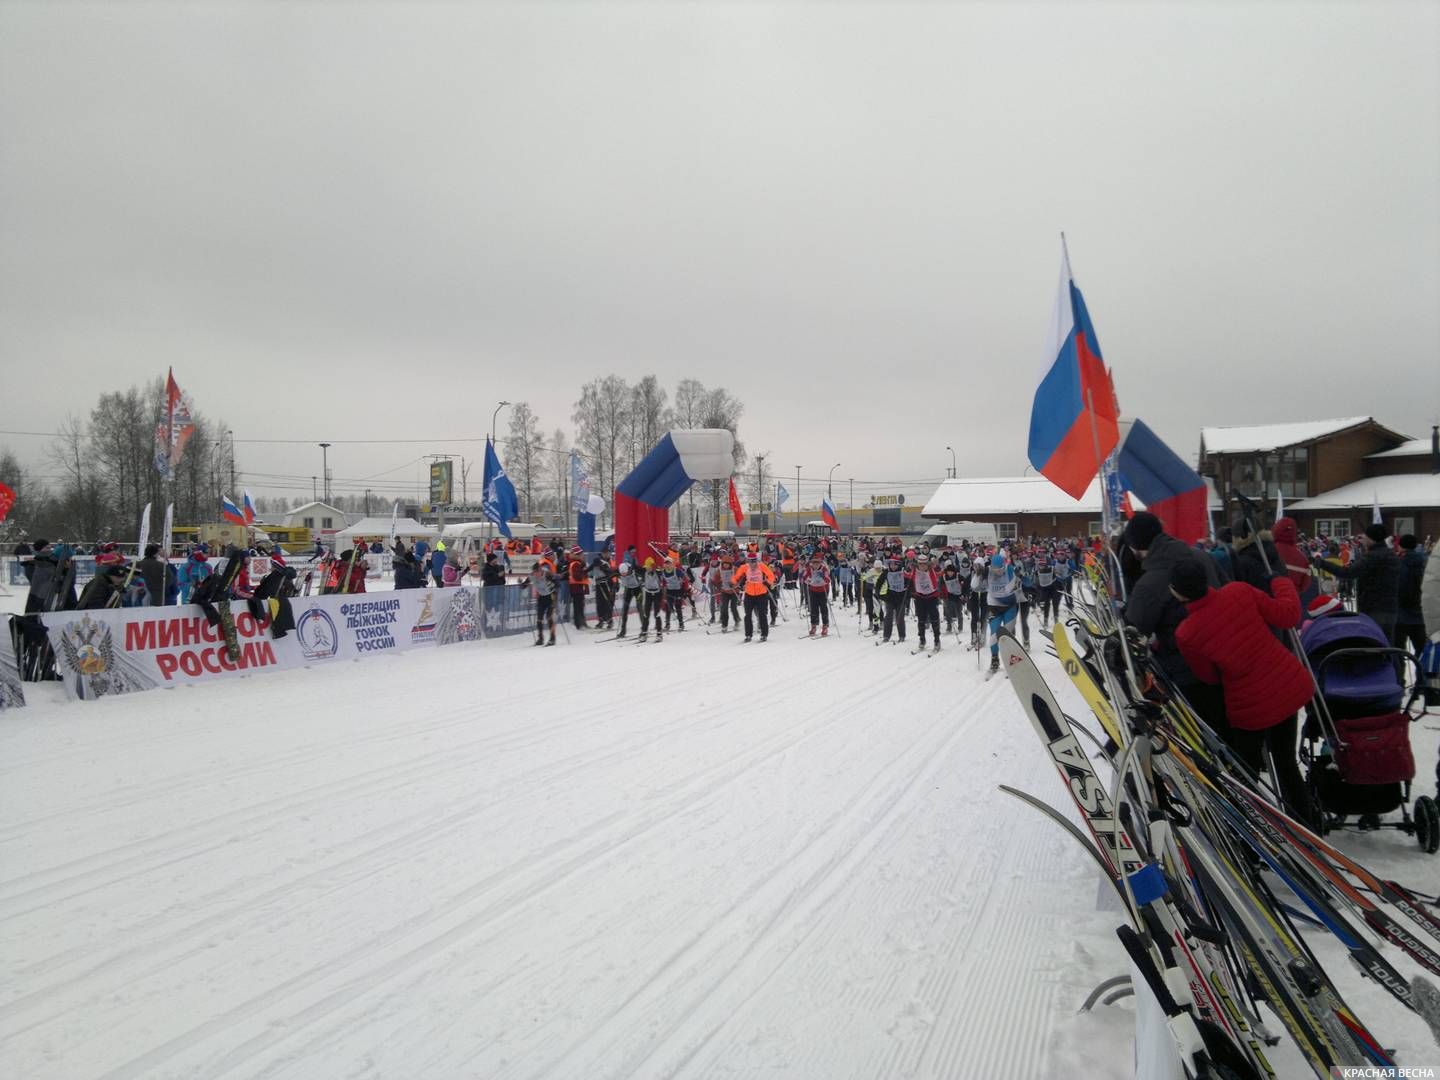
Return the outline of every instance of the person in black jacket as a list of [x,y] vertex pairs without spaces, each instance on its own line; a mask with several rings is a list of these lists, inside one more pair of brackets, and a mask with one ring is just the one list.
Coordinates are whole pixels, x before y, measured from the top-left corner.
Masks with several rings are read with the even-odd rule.
[[[1252,532],[1248,522],[1241,518],[1234,523],[1232,531],[1234,538],[1230,571],[1232,580],[1251,585],[1270,595],[1269,582],[1273,573],[1282,569],[1284,565],[1270,531],[1262,529],[1258,534]],[[1265,559],[1269,559],[1269,570],[1265,564]],[[1261,552],[1262,545],[1264,550],[1263,558]]]
[[419,563],[411,551],[406,548],[402,541],[396,540],[393,552],[394,586],[395,590],[422,588],[424,584],[424,575]]
[[129,571],[128,565],[121,562],[98,566],[95,575],[82,591],[77,606],[77,610],[98,610],[108,608],[112,597],[123,591]]
[[1387,527],[1379,523],[1373,523],[1366,528],[1362,541],[1368,550],[1348,565],[1313,557],[1312,564],[1343,580],[1354,580],[1356,587],[1356,610],[1376,621],[1388,639],[1393,639],[1399,611],[1400,561],[1384,542],[1390,534]]
[[505,571],[497,556],[492,552],[486,556],[486,560],[481,572],[481,586],[506,585]]
[[[1216,686],[1200,682],[1191,671],[1180,652],[1175,637],[1176,629],[1187,613],[1185,605],[1172,594],[1170,587],[1173,568],[1193,559],[1195,554],[1189,546],[1164,532],[1162,521],[1153,513],[1142,511],[1135,513],[1125,528],[1121,541],[1139,563],[1139,573],[1130,587],[1123,614],[1125,622],[1146,637],[1153,637],[1157,664],[1185,696],[1197,713],[1220,733],[1227,731],[1222,694]],[[1205,571],[1208,588],[1218,588],[1221,582],[1213,559],[1196,560]]]
[[1422,584],[1426,569],[1427,556],[1417,549],[1418,543],[1416,536],[1407,533],[1400,538],[1400,576],[1398,590],[1397,620],[1392,642],[1398,648],[1407,648],[1418,656],[1424,650],[1426,643],[1426,625],[1421,606]]
[[144,583],[146,590],[145,606],[165,606],[169,587],[175,584],[175,571],[169,564],[168,560],[159,558],[160,545],[152,543],[146,546],[143,557],[136,565],[136,572]]

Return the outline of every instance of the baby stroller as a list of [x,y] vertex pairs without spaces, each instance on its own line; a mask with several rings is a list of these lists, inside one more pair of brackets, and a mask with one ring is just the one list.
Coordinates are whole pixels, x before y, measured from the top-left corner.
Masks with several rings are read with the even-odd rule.
[[[1422,796],[1415,800],[1413,818],[1407,807],[1416,768],[1409,738],[1412,709],[1422,690],[1417,684],[1406,699],[1400,671],[1418,670],[1418,661],[1411,654],[1391,646],[1380,627],[1367,615],[1340,611],[1314,619],[1299,635],[1341,745],[1330,744],[1312,706],[1305,728],[1301,759],[1307,770],[1307,780],[1324,813],[1322,830],[1345,827],[1347,818],[1356,817],[1359,829],[1396,828],[1414,837],[1425,852],[1434,853],[1440,846],[1440,813],[1433,798]],[[1379,820],[1398,809],[1401,821]]]

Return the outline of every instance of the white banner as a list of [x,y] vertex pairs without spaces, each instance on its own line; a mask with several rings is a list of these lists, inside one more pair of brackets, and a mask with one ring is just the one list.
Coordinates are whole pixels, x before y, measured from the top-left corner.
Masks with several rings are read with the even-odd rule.
[[65,691],[71,699],[88,699],[158,687],[205,681],[272,669],[287,669],[361,658],[369,654],[477,640],[481,637],[480,588],[468,587],[291,598],[297,629],[278,640],[271,637],[268,619],[255,618],[242,600],[232,602],[240,656],[231,660],[219,626],[210,626],[198,605],[63,612],[44,615]]

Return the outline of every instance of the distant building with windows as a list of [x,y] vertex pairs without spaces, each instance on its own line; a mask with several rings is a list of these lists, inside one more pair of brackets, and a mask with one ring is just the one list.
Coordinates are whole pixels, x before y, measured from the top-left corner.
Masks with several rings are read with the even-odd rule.
[[292,527],[303,527],[311,529],[316,535],[329,535],[346,528],[348,524],[345,512],[323,501],[313,501],[286,511],[280,518],[282,524]]
[[944,480],[921,509],[921,516],[931,524],[970,521],[995,525],[999,539],[1072,537],[1098,535],[1103,530],[1099,481],[1092,481],[1081,499],[1076,500],[1042,476],[1024,476],[1017,478],[961,478]]
[[1236,517],[1235,492],[1265,502],[1271,511],[1280,495],[1286,511],[1308,535],[1347,536],[1364,530],[1378,504],[1383,521],[1398,535],[1410,532],[1422,538],[1440,533],[1440,479],[1431,440],[1409,438],[1368,416],[1239,427],[1205,427],[1201,434],[1199,472],[1213,482],[1225,508],[1224,521]]

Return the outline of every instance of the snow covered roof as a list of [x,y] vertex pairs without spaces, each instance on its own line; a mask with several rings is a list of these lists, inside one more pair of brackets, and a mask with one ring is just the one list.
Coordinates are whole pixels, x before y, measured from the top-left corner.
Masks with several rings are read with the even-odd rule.
[[[387,515],[383,517],[368,517],[335,534],[337,539],[348,539],[362,536],[388,538],[391,532],[392,517]],[[437,535],[437,530],[408,517],[401,517],[396,524],[396,534],[402,538],[419,537],[431,538]]]
[[1282,447],[1294,445],[1333,435],[1360,425],[1374,422],[1371,416],[1236,427],[1203,427],[1201,433],[1203,452],[1210,454],[1223,454],[1270,451]]
[[1018,478],[965,478],[944,480],[921,510],[921,517],[951,517],[964,518],[970,515],[992,515],[996,514],[1101,512],[1099,481],[1092,481],[1081,500],[1077,501],[1042,476],[1026,476]]
[[330,511],[336,516],[344,518],[346,514],[337,507],[322,501],[311,501],[282,512],[281,517],[289,517],[312,511],[317,508]]
[[1377,502],[1381,508],[1421,508],[1440,507],[1440,474],[1400,474],[1367,478],[1315,496],[1295,501],[1290,508],[1311,511],[1339,509],[1367,509]]
[[1392,449],[1367,455],[1370,459],[1403,457],[1427,455],[1431,452],[1431,440],[1427,438],[1409,440]]

